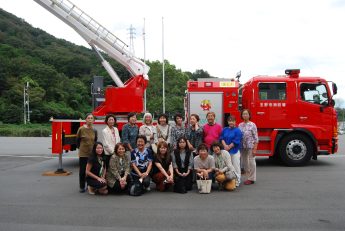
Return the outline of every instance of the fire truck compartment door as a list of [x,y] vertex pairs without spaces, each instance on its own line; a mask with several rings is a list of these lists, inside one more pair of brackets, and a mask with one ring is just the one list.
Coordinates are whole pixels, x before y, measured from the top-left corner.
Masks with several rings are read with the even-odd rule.
[[216,122],[223,126],[223,93],[221,92],[189,92],[188,95],[188,117],[192,114],[197,114],[200,118],[199,125],[202,126],[207,123],[206,114],[210,111],[214,112],[216,115],[216,119],[215,117]]

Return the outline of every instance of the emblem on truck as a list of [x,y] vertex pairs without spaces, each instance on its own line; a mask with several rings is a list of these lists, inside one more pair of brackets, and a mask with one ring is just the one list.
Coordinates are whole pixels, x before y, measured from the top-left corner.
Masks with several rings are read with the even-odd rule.
[[202,99],[200,106],[203,110],[204,111],[209,111],[212,107],[211,108],[211,104],[210,100],[206,99],[204,99],[203,101]]

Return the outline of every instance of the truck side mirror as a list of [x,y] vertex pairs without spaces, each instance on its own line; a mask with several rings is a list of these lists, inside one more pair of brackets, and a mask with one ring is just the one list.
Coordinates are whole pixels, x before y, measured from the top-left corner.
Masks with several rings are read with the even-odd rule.
[[332,98],[329,105],[333,107],[335,106],[335,100],[333,99]]
[[334,83],[332,83],[332,87],[333,95],[336,95],[337,93],[337,85]]

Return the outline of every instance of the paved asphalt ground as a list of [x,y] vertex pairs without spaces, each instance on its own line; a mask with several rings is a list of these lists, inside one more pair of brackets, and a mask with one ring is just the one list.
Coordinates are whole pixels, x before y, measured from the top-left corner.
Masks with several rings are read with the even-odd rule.
[[78,162],[75,152],[64,154],[63,165],[65,169],[74,172],[69,176],[42,176],[42,172],[56,170],[58,159],[52,157],[49,150],[50,138],[12,138],[0,137],[0,231],[23,230],[45,231],[52,230],[192,230],[325,230],[345,230],[345,135],[338,137],[341,139],[339,153],[335,155],[319,157],[318,161],[311,161],[308,166],[294,168],[277,165],[271,162],[266,158],[257,158],[257,183],[250,186],[241,185],[235,192],[212,191],[209,195],[199,195],[196,190],[183,195],[170,192],[161,193],[152,191],[140,197],[131,197],[127,195],[93,196],[86,193],[82,194],[78,192]]

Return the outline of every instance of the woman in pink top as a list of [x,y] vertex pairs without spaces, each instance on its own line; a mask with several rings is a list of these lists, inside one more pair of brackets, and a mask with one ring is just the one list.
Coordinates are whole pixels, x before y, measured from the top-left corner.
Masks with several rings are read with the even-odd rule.
[[215,120],[216,116],[214,112],[208,112],[206,116],[208,123],[203,126],[204,136],[204,142],[210,150],[211,144],[215,141],[219,141],[222,131],[222,126],[215,122]]

